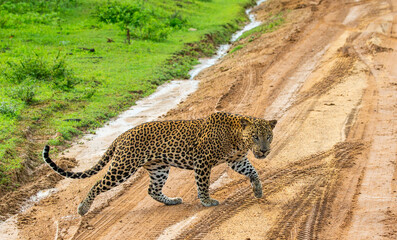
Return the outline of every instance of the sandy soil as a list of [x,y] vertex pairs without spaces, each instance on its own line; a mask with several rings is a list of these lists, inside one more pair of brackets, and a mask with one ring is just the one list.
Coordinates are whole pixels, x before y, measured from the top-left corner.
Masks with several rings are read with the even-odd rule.
[[[185,203],[175,206],[165,206],[151,199],[147,194],[148,174],[142,170],[126,183],[105,194],[98,196],[90,212],[82,218],[75,212],[78,204],[96,180],[102,176],[103,172],[92,178],[79,181],[63,180],[56,186],[58,191],[12,219],[1,237],[24,239],[347,239],[397,239],[397,7],[397,0],[376,0],[370,1],[348,0],[270,0],[254,10],[259,20],[266,21],[270,13],[283,11],[287,21],[279,30],[237,43],[245,46],[198,76],[199,88],[182,103],[165,115],[163,119],[191,119],[205,116],[215,111],[225,111],[278,120],[271,154],[264,160],[257,160],[250,154],[250,160],[258,170],[263,185],[264,199],[255,199],[248,180],[222,165],[213,169],[211,177],[211,195],[221,201],[217,207],[204,208],[198,200],[192,171],[172,169],[164,191],[168,196],[181,196]],[[83,162],[79,156],[84,154],[84,149],[66,152],[66,157],[75,157],[80,165],[76,170],[88,168],[92,162]],[[100,144],[110,145],[110,139]],[[13,229],[13,223],[18,224],[18,230]]]

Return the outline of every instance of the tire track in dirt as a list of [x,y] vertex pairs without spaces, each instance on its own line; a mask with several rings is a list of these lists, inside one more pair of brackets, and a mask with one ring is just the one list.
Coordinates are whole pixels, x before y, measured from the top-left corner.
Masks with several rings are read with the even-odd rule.
[[351,162],[346,165],[346,159],[353,161],[356,155],[364,149],[364,143],[358,143],[346,142],[337,144],[329,153],[333,158],[331,163],[325,163],[321,172],[310,172],[314,179],[313,183],[308,185],[300,194],[298,198],[292,201],[284,206],[285,211],[281,213],[282,216],[270,231],[266,237],[268,239],[316,239],[318,238],[317,234],[324,225],[325,211],[328,205],[333,199],[334,194],[339,174],[342,168],[348,167]]
[[[353,160],[355,154],[363,149],[363,143],[340,143],[330,150],[302,159],[285,167],[264,174],[265,169],[260,172],[262,182],[272,182],[263,186],[263,192],[265,199],[252,199],[252,191],[250,187],[242,188],[232,195],[227,197],[223,204],[214,209],[209,215],[192,225],[180,234],[176,239],[204,239],[211,229],[240,212],[255,204],[265,205],[270,203],[266,199],[275,194],[281,191],[300,179],[307,179],[308,185],[304,191],[295,199],[283,207],[284,211],[280,214],[284,216],[279,220],[273,229],[271,229],[266,239],[288,239],[294,226],[299,225],[298,239],[311,239],[321,226],[321,223],[324,216],[324,210],[331,199],[335,184],[331,184],[331,188],[326,185],[336,181],[339,171],[347,165],[341,161],[348,159]],[[238,184],[248,182],[247,180],[242,180],[230,183],[216,190],[215,193],[229,188]],[[324,160],[332,155],[334,163],[329,163]],[[311,223],[303,219],[313,219]],[[314,204],[315,208],[311,208]]]
[[339,51],[339,55],[333,67],[325,77],[320,81],[315,84],[308,90],[300,94],[299,96],[290,108],[294,107],[300,104],[310,98],[316,97],[320,97],[326,93],[334,86],[338,84],[342,83],[346,76],[349,76],[349,71],[352,69],[357,58],[353,55],[354,53],[350,46],[344,45]]

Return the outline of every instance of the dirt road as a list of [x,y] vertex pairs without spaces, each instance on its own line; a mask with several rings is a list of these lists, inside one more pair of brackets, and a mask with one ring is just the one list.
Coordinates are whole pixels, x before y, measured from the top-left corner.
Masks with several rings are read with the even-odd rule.
[[[192,171],[172,169],[164,191],[167,195],[183,197],[185,203],[175,206],[165,206],[153,200],[147,195],[148,174],[141,170],[128,182],[97,198],[91,211],[82,218],[75,212],[78,204],[101,174],[86,180],[77,181],[63,180],[57,186],[58,192],[43,200],[17,217],[19,239],[393,239],[397,239],[397,26],[397,0],[375,0],[371,1],[347,0],[270,0],[254,10],[259,20],[266,21],[271,13],[283,12],[287,22],[276,31],[252,37],[237,43],[243,47],[197,77],[201,80],[198,90],[177,107],[166,114],[164,119],[191,119],[205,116],[215,111],[224,111],[278,120],[271,154],[264,160],[257,160],[251,154],[249,158],[258,171],[263,185],[264,199],[255,199],[248,180],[222,165],[213,169],[211,177],[211,195],[220,201],[220,206],[205,208],[199,203]],[[88,168],[87,163],[80,163],[78,170]]]

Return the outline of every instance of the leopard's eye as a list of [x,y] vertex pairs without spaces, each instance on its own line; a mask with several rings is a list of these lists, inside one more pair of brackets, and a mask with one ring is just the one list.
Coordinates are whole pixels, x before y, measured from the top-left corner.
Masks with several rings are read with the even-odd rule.
[[257,135],[253,135],[253,139],[256,140],[258,140],[258,136]]

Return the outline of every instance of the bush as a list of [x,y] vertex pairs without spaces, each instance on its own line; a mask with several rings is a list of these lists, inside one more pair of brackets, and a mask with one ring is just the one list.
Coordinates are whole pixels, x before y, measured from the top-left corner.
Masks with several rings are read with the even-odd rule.
[[75,128],[76,127],[68,126],[64,126],[60,128],[59,131],[61,134],[63,138],[63,139],[67,140],[71,140],[73,137],[79,135],[77,134],[81,134],[81,131]]
[[9,102],[3,101],[1,102],[0,103],[0,114],[7,115],[5,116],[12,117],[18,117],[19,115],[19,109],[20,111],[18,104],[14,102]]
[[34,79],[38,80],[43,81],[50,78],[51,76],[50,70],[47,62],[40,58],[36,54],[36,57],[30,58],[26,58],[22,60],[18,63],[12,62],[7,62],[8,68],[4,75],[7,80],[15,84],[19,84],[28,79]]
[[75,77],[73,71],[67,67],[64,59],[60,59],[57,57],[54,62],[52,66],[50,66],[50,76],[51,76],[49,80],[53,82],[55,88],[60,89],[64,91],[67,91],[71,89],[76,85],[82,81],[79,78]]
[[174,14],[169,17],[168,21],[168,25],[173,28],[176,29],[182,29],[186,24],[187,26],[187,20],[180,15],[180,13],[176,12]]
[[126,37],[129,44],[131,38],[147,40],[160,41],[165,40],[171,32],[173,28],[178,29],[182,28],[187,22],[178,12],[170,16],[167,16],[159,11],[155,11],[144,6],[144,4],[128,4],[116,2],[108,2],[108,3],[98,8],[95,14],[99,21],[107,23],[117,24],[122,30],[126,31]]
[[9,95],[11,98],[20,100],[26,103],[27,104],[31,104],[33,101],[33,99],[36,94],[36,86],[33,86],[35,85],[31,83],[27,85],[22,85],[15,87],[11,88],[11,90],[9,93]]
[[[8,68],[5,72],[4,77],[5,75],[6,80],[15,84],[28,83],[24,85],[27,86],[31,82],[37,81],[40,82],[51,83],[54,88],[59,89],[63,91],[68,91],[78,84],[81,80],[74,76],[73,71],[67,67],[64,59],[59,57],[59,55],[54,59],[53,63],[49,63],[41,57],[37,55],[33,56],[35,57],[26,58],[17,63],[12,62],[8,62]],[[29,88],[25,88],[24,90],[29,90]]]

